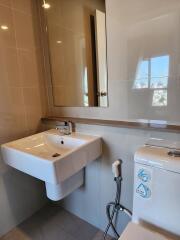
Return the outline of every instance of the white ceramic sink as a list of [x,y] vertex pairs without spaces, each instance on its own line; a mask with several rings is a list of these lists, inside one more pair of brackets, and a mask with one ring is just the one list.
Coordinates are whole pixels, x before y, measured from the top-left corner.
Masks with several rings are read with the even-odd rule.
[[83,184],[83,173],[82,169],[90,162],[100,156],[102,151],[101,146],[101,138],[97,136],[86,135],[78,133],[72,133],[71,135],[61,136],[58,131],[53,129],[48,131],[37,134],[2,145],[1,148],[3,159],[7,165],[17,169],[41,180],[46,183],[47,196],[53,200],[59,200],[63,198],[79,186]]

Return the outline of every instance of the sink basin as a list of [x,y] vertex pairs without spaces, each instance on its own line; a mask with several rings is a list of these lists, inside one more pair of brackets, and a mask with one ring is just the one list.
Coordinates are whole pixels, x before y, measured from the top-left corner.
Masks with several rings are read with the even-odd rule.
[[39,179],[45,182],[46,186],[47,196],[53,200],[59,200],[63,198],[79,186],[83,184],[83,168],[90,162],[96,159],[100,156],[102,151],[101,146],[101,138],[97,136],[86,135],[78,133],[73,133],[70,135],[61,136],[58,130],[53,129],[48,131],[37,134],[18,140],[5,144],[1,145],[2,157],[6,164],[12,167]]

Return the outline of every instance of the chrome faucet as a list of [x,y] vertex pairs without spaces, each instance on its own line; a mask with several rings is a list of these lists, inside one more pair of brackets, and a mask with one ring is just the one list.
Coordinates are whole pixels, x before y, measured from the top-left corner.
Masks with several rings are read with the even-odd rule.
[[56,125],[56,129],[59,130],[61,136],[62,135],[68,135],[72,134],[73,130],[73,123],[69,121],[64,121],[66,122],[62,122],[62,124]]

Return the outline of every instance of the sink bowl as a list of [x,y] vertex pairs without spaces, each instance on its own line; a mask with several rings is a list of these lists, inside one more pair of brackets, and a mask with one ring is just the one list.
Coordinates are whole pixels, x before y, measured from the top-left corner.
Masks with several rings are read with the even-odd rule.
[[1,145],[2,157],[6,164],[12,167],[39,179],[45,182],[46,186],[47,196],[54,201],[62,199],[78,187],[83,184],[83,168],[90,162],[96,159],[100,156],[102,151],[101,146],[101,138],[97,136],[86,135],[78,133],[73,133],[70,135],[60,135],[58,130],[53,129],[48,131],[37,134],[21,139],[5,144]]

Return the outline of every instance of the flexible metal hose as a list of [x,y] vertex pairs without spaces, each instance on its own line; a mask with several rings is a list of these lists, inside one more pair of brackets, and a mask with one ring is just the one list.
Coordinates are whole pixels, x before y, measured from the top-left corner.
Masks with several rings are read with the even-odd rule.
[[[120,204],[121,188],[121,184],[122,178],[120,177],[116,177],[118,178],[114,178],[114,180],[116,183],[116,194],[115,201],[113,202],[108,203],[106,207],[106,213],[108,220],[108,224],[104,233],[104,240],[105,240],[108,232],[110,228],[111,227],[114,233],[117,238],[117,240],[120,236],[117,231],[114,225],[113,221],[115,214],[117,214],[118,211],[122,211],[130,217],[132,216],[132,213],[127,209]],[[111,210],[112,207],[112,212]]]

